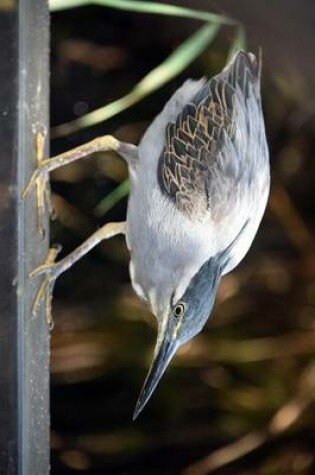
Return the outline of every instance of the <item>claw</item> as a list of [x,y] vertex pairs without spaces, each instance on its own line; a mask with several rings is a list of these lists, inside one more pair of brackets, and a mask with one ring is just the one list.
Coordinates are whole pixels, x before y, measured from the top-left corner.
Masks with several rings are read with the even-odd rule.
[[36,183],[40,176],[40,170],[41,169],[37,168],[32,175],[30,180],[22,193],[22,198],[25,199],[30,192],[34,187],[36,184]]
[[46,135],[45,131],[36,131],[36,148],[37,164],[37,168],[32,175],[30,180],[22,193],[22,197],[24,200],[36,185],[37,191],[37,197],[38,231],[42,238],[44,237],[44,217],[46,206],[51,210],[49,187],[49,172],[46,167],[48,162],[43,158],[45,135]]
[[60,265],[54,262],[56,258],[62,247],[58,246],[50,249],[49,250],[45,260],[44,264],[38,267],[31,272],[29,276],[32,278],[45,274],[45,277],[40,285],[33,304],[32,309],[32,314],[35,318],[43,301],[45,304],[45,310],[46,320],[51,330],[53,327],[53,325],[51,309],[52,293],[55,282],[57,278],[60,274]]

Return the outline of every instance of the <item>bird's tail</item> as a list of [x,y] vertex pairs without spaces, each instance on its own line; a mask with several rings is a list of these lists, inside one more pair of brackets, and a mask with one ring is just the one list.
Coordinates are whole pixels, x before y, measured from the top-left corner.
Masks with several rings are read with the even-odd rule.
[[259,53],[258,60],[253,53],[240,50],[236,52],[224,69],[223,72],[226,76],[226,80],[234,89],[239,88],[247,95],[249,88],[255,87],[260,88],[260,83],[262,64],[262,54],[260,48]]

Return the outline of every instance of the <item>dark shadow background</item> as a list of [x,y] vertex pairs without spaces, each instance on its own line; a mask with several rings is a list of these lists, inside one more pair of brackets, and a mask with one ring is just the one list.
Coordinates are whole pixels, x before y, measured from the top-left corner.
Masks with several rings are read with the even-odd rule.
[[[52,436],[52,474],[199,475],[206,473],[244,475],[315,474],[314,447],[315,330],[314,321],[315,288],[314,190],[315,186],[315,60],[315,5],[312,0],[294,1],[282,0],[258,2],[211,1],[201,0],[184,4],[233,16],[243,22],[247,36],[248,49],[257,53],[260,45],[263,49],[263,98],[272,169],[272,190],[267,212],[251,250],[239,267],[222,281],[212,317],[204,331],[178,354],[144,413],[133,424],[132,412],[149,364],[155,342],[155,321],[148,311],[136,298],[130,286],[128,274],[128,255],[123,239],[118,237],[101,245],[57,281],[53,311],[56,329],[52,332],[52,386],[51,390]],[[127,12],[92,6],[52,14],[51,71],[51,125],[58,125],[121,97],[141,78],[200,26],[200,22],[179,18]],[[54,172],[52,185],[58,218],[52,225],[52,241],[62,243],[65,255],[104,222],[125,219],[126,201],[122,201],[101,218],[95,216],[94,207],[127,176],[125,166],[115,155],[99,156]],[[186,72],[135,106],[105,123],[52,142],[50,151],[54,155],[102,134],[112,133],[122,140],[137,143],[147,126],[176,88],[187,78],[215,74],[223,66],[233,34],[232,28],[224,28],[211,46]],[[203,461],[193,468],[187,468],[198,461]]]

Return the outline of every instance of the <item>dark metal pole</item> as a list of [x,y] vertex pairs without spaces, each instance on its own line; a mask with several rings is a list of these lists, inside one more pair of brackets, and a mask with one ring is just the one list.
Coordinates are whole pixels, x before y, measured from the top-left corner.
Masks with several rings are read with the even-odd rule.
[[[37,211],[34,193],[24,202],[21,198],[22,191],[36,165],[35,128],[48,128],[48,39],[49,35],[48,6],[46,0],[0,0],[0,475],[46,475],[49,471],[49,333],[43,311],[34,319],[31,315],[31,307],[38,283],[29,281],[28,273],[44,259],[48,244],[48,232],[43,240],[37,232]],[[47,231],[47,217],[45,225]]]

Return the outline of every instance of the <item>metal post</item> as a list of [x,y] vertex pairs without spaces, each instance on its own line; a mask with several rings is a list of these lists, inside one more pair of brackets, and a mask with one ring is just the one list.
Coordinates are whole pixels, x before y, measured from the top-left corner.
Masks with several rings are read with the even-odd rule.
[[[49,471],[49,331],[42,311],[34,320],[31,316],[31,308],[38,282],[31,282],[27,274],[42,261],[47,251],[48,235],[43,239],[37,231],[37,211],[34,193],[24,202],[21,198],[22,191],[36,165],[35,127],[48,128],[48,44],[49,32],[48,5],[45,0],[0,0],[0,475],[46,475]],[[49,226],[46,220],[46,232]]]

